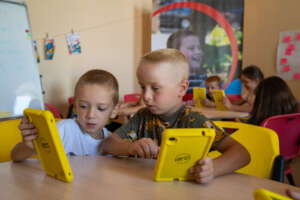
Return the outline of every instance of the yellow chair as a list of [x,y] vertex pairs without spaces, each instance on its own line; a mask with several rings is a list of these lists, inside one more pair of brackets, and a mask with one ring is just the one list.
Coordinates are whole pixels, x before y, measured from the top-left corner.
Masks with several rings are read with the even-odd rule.
[[[237,172],[258,177],[271,179],[273,174],[273,168],[275,159],[279,156],[279,143],[277,134],[272,130],[270,129],[244,123],[228,121],[213,121],[217,126],[224,129],[228,129],[235,130],[231,135],[234,139],[241,143],[248,151],[250,153],[251,159],[250,163],[246,166],[236,171]],[[213,158],[217,157],[221,153],[213,151],[208,154]]]
[[21,120],[19,119],[15,120],[11,120],[5,121],[0,122],[0,162],[4,162],[11,161],[11,157],[10,155],[11,151],[16,144],[22,141],[22,139],[20,131],[18,128],[18,126]]

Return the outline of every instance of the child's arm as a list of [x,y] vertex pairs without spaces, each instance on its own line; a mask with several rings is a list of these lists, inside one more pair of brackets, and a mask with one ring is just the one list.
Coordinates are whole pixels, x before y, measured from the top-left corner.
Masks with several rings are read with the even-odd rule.
[[21,122],[18,128],[21,130],[22,137],[23,141],[17,144],[13,149],[11,153],[11,157],[13,161],[21,161],[26,159],[37,153],[36,152],[34,146],[33,141],[37,136],[37,130],[34,125],[29,122],[27,118],[24,117],[21,121]]
[[159,150],[159,146],[150,138],[143,138],[138,140],[134,142],[131,142],[127,140],[121,139],[121,138],[118,134],[114,133],[103,141],[100,148],[105,153],[107,153],[115,155],[126,155],[124,156],[133,155],[137,155],[142,158],[156,158],[158,154]]
[[287,195],[295,200],[300,200],[300,192],[292,191],[289,189],[287,191]]
[[252,108],[252,105],[251,105],[246,102],[244,104],[240,105],[232,104],[228,98],[229,97],[224,96],[226,97],[223,97],[223,103],[226,108],[230,110],[242,112],[251,112]]
[[204,106],[209,107],[216,107],[216,104],[212,101],[206,98],[201,101],[201,102]]
[[246,165],[250,162],[250,156],[247,150],[239,143],[229,136],[227,136],[223,141],[216,146],[216,149],[223,154],[217,158],[213,160],[209,157],[202,160],[199,160],[195,166],[191,168],[190,173],[195,179],[199,183],[208,183],[216,177],[230,173]]

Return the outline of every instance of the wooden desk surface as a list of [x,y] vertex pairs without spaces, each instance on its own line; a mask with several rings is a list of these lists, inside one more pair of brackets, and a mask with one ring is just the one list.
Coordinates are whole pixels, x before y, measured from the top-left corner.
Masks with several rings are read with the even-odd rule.
[[250,114],[246,112],[228,111],[230,110],[225,111],[221,110],[217,110],[216,108],[212,108],[202,107],[204,108],[193,107],[192,109],[195,111],[199,112],[206,116],[209,119],[214,119],[218,120],[225,119],[237,118],[246,117]]
[[249,200],[253,199],[253,190],[257,188],[265,188],[284,195],[285,191],[288,187],[298,191],[300,190],[292,186],[269,180],[235,173],[217,178],[210,183],[205,185],[200,185],[193,182],[157,182],[153,181],[152,177],[155,164],[155,160],[134,159],[126,158],[117,158],[98,156],[87,156],[85,157],[73,157],[69,158],[74,175],[74,179],[72,183],[65,183],[54,179],[45,175],[40,166],[39,160],[35,159],[26,161],[21,163],[0,163],[0,189],[1,199],[18,199],[27,200],[38,199],[49,200],[56,199],[60,200],[79,199],[84,199],[88,200],[97,199],[112,199],[131,200],[140,199],[159,200],[164,199],[181,200],[185,199],[224,200],[228,199],[243,200]]

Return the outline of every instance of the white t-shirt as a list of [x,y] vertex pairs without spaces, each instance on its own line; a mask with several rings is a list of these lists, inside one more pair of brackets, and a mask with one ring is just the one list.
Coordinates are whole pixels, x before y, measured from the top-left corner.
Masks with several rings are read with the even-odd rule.
[[[83,133],[76,121],[72,119],[65,119],[67,120],[62,120],[56,123],[64,148],[66,154],[69,155],[75,155],[79,156],[88,155],[95,155],[100,154],[98,151],[98,147],[102,140],[94,138],[87,133]],[[108,137],[110,133],[106,128],[103,128],[104,138]]]

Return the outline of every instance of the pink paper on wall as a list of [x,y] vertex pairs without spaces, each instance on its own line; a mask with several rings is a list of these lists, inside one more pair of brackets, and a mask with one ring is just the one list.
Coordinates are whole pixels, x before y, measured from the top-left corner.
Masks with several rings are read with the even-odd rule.
[[290,56],[292,54],[292,50],[288,49],[286,49],[285,54],[286,56]]
[[299,80],[300,78],[300,73],[295,73],[293,76],[295,80]]
[[289,43],[291,40],[291,36],[287,35],[289,36],[285,36],[284,38],[284,42]]
[[283,79],[284,80],[300,80],[300,29],[298,30],[292,31],[288,31],[280,32],[279,37],[277,50],[276,65],[277,75]]
[[286,72],[290,71],[290,67],[291,66],[287,65],[283,67],[283,71]]
[[287,49],[292,50],[296,49],[295,48],[295,44],[289,44],[287,48]]
[[281,64],[287,64],[287,58],[281,58],[280,63]]

